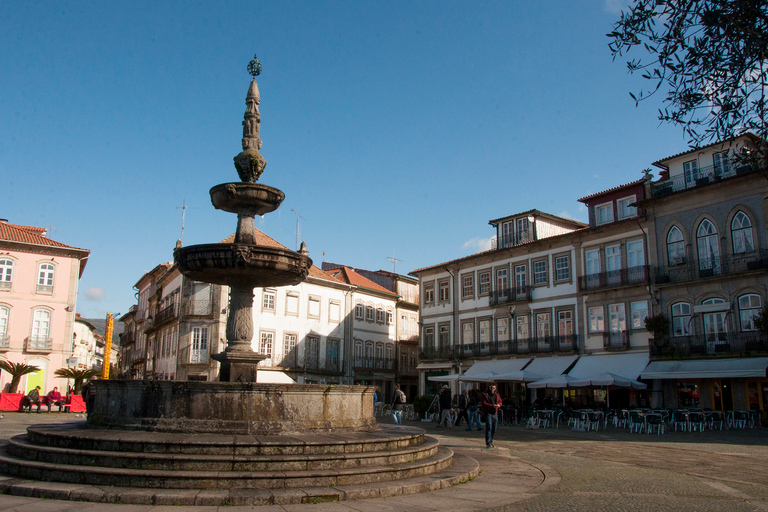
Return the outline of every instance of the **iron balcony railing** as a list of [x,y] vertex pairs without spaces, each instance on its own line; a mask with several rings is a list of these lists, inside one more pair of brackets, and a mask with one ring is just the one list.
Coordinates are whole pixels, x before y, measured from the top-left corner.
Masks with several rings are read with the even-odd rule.
[[628,349],[630,346],[630,331],[627,330],[619,332],[603,332],[603,345],[604,349]]
[[130,356],[129,360],[132,364],[133,363],[145,360],[146,359],[146,355],[143,349],[141,350],[135,350],[130,353]]
[[756,353],[768,353],[768,335],[758,331],[749,331],[733,333],[719,333],[715,335],[696,335],[664,338],[663,340],[653,340],[650,347],[650,356],[660,358],[677,358],[711,356],[718,357],[733,354]]
[[185,300],[183,303],[184,316],[208,316],[213,314],[213,306],[211,300]]
[[125,332],[120,335],[120,337],[121,345],[125,347],[134,343],[135,343],[135,337],[134,332],[130,331],[131,332]]
[[599,289],[619,287],[644,283],[648,283],[650,279],[650,273],[649,266],[643,265],[594,274],[585,275],[579,277],[579,286],[581,291],[590,291]]
[[36,336],[32,336],[28,339],[26,347],[28,351],[51,351],[52,349],[53,342],[52,338],[46,337]]
[[518,233],[511,235],[504,235],[499,238],[497,236],[491,240],[491,248],[494,249],[510,247],[523,243],[529,242],[533,240],[533,233],[531,229],[526,229]]
[[158,312],[155,317],[153,327],[157,327],[175,318],[176,316],[176,311],[175,304],[171,304]]
[[393,358],[365,357],[356,357],[354,360],[354,368],[361,369],[395,370],[396,366],[396,360]]
[[472,357],[517,354],[553,353],[558,352],[578,352],[578,335],[551,336],[536,338],[483,342],[458,345],[453,347],[435,348],[422,348],[422,359],[451,359]]
[[504,289],[491,291],[489,295],[489,306],[495,306],[520,302],[528,302],[532,300],[532,287],[529,285],[525,285]]
[[768,269],[768,250],[759,250],[746,253],[707,258],[696,261],[685,261],[678,265],[657,267],[655,271],[655,283],[659,284],[683,282],[703,278],[760,270]]
[[752,165],[739,163],[737,164],[730,164],[723,166],[714,166],[716,165],[701,167],[694,171],[673,176],[666,180],[652,183],[651,192],[653,198],[658,198],[663,197],[686,190],[701,187],[721,180],[755,172],[759,170],[758,165]]
[[293,369],[300,370],[324,373],[340,373],[342,370],[342,361],[338,358],[327,358],[324,361],[314,360],[307,361],[304,365]]

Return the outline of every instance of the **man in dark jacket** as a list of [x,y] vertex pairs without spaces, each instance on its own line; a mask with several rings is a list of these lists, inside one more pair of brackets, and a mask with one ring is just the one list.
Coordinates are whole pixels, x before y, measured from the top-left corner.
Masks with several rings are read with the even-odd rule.
[[452,398],[450,388],[444,385],[441,390],[438,401],[439,401],[440,413],[438,426],[442,426],[444,421],[447,428],[452,428],[452,422],[450,414],[452,405],[451,402]]
[[483,395],[481,408],[482,413],[485,417],[485,432],[486,448],[494,447],[493,440],[496,430],[498,422],[498,411],[502,405],[502,400],[497,391],[496,385],[492,383]]
[[462,418],[469,421],[467,413],[468,407],[468,402],[467,391],[464,389],[458,397],[458,403],[459,411],[456,418],[455,423],[456,426],[460,426]]

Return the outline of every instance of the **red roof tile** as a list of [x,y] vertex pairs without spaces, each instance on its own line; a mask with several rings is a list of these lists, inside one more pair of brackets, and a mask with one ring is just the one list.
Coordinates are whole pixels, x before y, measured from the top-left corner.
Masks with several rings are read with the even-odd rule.
[[36,231],[43,228],[37,228],[25,229],[25,227],[6,223],[0,223],[0,240],[33,245],[55,247],[79,251],[90,252],[86,249],[78,248],[61,243],[40,235]]
[[389,295],[396,296],[396,294],[367,278],[359,274],[349,267],[342,266],[328,271],[327,272],[343,282],[362,288],[369,289],[376,292],[385,293]]
[[589,199],[611,192],[619,190],[623,188],[627,188],[631,186],[635,186],[644,182],[644,178],[625,184],[616,186],[606,190],[596,193],[588,195],[577,200],[580,202],[584,202]]

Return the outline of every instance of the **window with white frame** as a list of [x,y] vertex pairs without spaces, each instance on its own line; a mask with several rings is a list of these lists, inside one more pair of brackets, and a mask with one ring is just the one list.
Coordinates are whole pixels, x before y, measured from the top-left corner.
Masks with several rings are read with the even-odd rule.
[[284,333],[282,357],[281,366],[288,367],[297,367],[297,362],[296,350],[297,342],[297,334],[291,333]]
[[10,290],[12,284],[14,264],[14,261],[10,259],[0,259],[0,290]]
[[756,331],[755,318],[759,316],[762,308],[761,297],[756,294],[746,294],[738,297],[739,314],[740,326],[742,332],[749,331]]
[[271,289],[263,289],[262,310],[272,311],[276,310],[275,309],[275,300],[276,294],[275,290]]
[[446,347],[451,345],[450,334],[450,324],[440,324],[439,327],[439,337],[438,341],[440,347]]
[[604,310],[603,306],[596,306],[588,308],[589,326],[589,331],[593,333],[604,332],[605,328],[604,321]]
[[507,268],[496,269],[496,291],[501,294],[504,294],[509,287],[508,272]]
[[50,263],[41,263],[38,268],[38,277],[36,289],[36,293],[41,294],[52,294],[53,290],[55,270],[55,266]]
[[682,264],[684,261],[685,254],[684,243],[684,239],[681,231],[677,226],[673,226],[669,231],[667,235],[667,248],[668,264],[671,266]]
[[[389,310],[387,310],[385,314],[386,314],[386,324],[388,325],[392,325],[393,323],[394,315],[393,311]],[[407,322],[406,325],[407,327]]]
[[319,365],[319,349],[320,339],[316,336],[307,336],[305,340],[305,353],[304,358],[305,368],[317,369]]
[[549,312],[542,313],[536,313],[536,324],[537,338],[541,340],[551,337],[551,316]]
[[605,247],[606,271],[616,271],[622,269],[621,260],[621,246],[618,244],[614,245]]
[[370,322],[374,322],[375,320],[375,312],[373,307],[367,304],[366,309],[366,321]]
[[570,260],[569,256],[565,255],[563,256],[559,256],[555,258],[555,275],[556,281],[563,281],[570,280]]
[[618,219],[620,220],[637,216],[637,209],[634,205],[636,198],[633,194],[632,196],[627,197],[617,200]]
[[635,301],[630,304],[632,319],[632,329],[645,329],[645,319],[648,315],[648,305],[646,300],[641,301]]
[[339,322],[341,318],[340,307],[340,301],[330,300],[328,309],[329,313],[329,322]]
[[496,336],[498,342],[507,342],[510,340],[509,319],[510,318],[505,317],[501,318],[496,318]]
[[358,320],[363,320],[364,318],[364,314],[365,306],[361,303],[357,303],[355,306],[355,318]]
[[486,295],[490,293],[491,287],[491,271],[483,271],[478,274],[479,288],[479,295]]
[[433,282],[431,283],[424,283],[424,304],[434,304],[435,294],[435,286]]
[[491,339],[491,323],[490,319],[482,319],[478,321],[478,331],[479,339],[478,341],[482,344],[486,344],[490,343]]
[[376,311],[376,319],[377,323],[379,323],[383,324],[385,321],[385,313],[383,309],[384,308],[378,307]]
[[321,314],[320,309],[320,297],[314,296],[310,296],[308,300],[308,309],[307,314],[308,318],[319,319]]
[[515,318],[516,328],[516,340],[526,340],[530,338],[529,319],[528,315],[520,315]]
[[733,253],[736,254],[754,251],[752,227],[750,219],[743,211],[739,211],[733,218],[731,225]]
[[261,332],[260,341],[259,352],[266,355],[267,359],[271,359],[273,354],[274,338],[274,332]]
[[462,325],[462,342],[464,345],[473,344],[474,342],[474,322],[463,322]]
[[520,290],[525,288],[527,284],[527,268],[525,264],[521,265],[515,265],[514,269],[514,273],[515,285],[516,289]]
[[326,368],[331,371],[338,371],[340,367],[339,364],[339,340],[333,339],[328,339],[326,343],[327,346],[326,351],[327,351],[326,358]]
[[717,235],[717,231],[713,223],[709,219],[704,219],[700,224],[697,230],[697,243],[699,266],[699,270],[712,270],[712,274],[720,274],[719,248],[719,243]]
[[586,269],[586,275],[595,275],[601,273],[600,260],[600,256],[599,249],[593,249],[585,252]]
[[199,327],[193,327],[191,334],[191,344],[190,363],[196,364],[207,363],[208,361],[208,342],[209,330],[207,326],[201,326]]
[[286,298],[286,315],[299,315],[299,295],[294,293],[287,293]]
[[0,342],[7,341],[8,337],[8,329],[10,314],[10,308],[4,305],[0,305]]
[[363,341],[355,341],[354,346],[354,365],[358,367],[362,366],[363,362]]
[[613,221],[613,206],[610,202],[595,206],[595,219],[596,225],[599,225],[611,222]]
[[33,343],[40,343],[47,342],[50,338],[50,331],[52,312],[47,309],[35,309],[33,315],[33,320],[32,331],[30,339]]
[[561,336],[571,336],[573,333],[573,312],[570,310],[562,310],[557,312],[558,318],[558,334]]
[[462,274],[462,299],[468,299],[474,297],[474,274]]
[[713,158],[714,165],[716,173],[720,176],[726,175],[730,173],[730,161],[728,157],[728,151],[722,152],[714,153]]
[[684,179],[686,184],[686,188],[688,188],[694,184],[695,180],[699,178],[698,167],[698,160],[692,160],[683,163],[684,173]]
[[534,261],[532,265],[533,269],[533,284],[536,285],[547,284],[547,260],[537,260],[539,261]]
[[625,303],[609,304],[609,317],[610,333],[621,333],[626,331],[626,324]]
[[645,265],[644,258],[644,248],[642,240],[637,240],[635,241],[627,242],[626,246],[627,256],[627,267],[630,268],[640,267]]
[[672,324],[673,336],[686,336],[690,335],[690,326],[692,318],[691,313],[691,308],[690,304],[684,302],[680,302],[672,305],[671,309],[672,313]]
[[450,302],[449,284],[449,280],[439,281],[439,302]]
[[424,340],[423,347],[428,348],[432,348],[436,345],[434,343],[435,341],[435,335],[434,326],[424,326]]

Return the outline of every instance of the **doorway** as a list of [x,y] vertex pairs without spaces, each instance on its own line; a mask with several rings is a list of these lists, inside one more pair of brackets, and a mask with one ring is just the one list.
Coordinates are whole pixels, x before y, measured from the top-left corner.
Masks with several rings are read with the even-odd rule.
[[713,409],[715,410],[728,411],[733,410],[733,400],[730,380],[713,380],[712,385],[712,393]]

